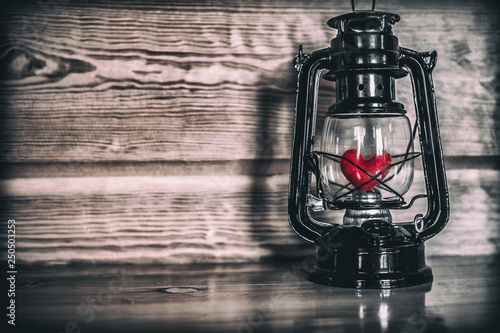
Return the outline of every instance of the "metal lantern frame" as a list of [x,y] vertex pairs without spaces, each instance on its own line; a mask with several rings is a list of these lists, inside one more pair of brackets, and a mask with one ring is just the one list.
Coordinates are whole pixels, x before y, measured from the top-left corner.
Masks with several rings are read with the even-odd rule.
[[[309,278],[318,283],[336,286],[363,288],[389,288],[421,284],[432,280],[432,271],[425,263],[424,242],[439,233],[447,224],[449,217],[448,191],[441,143],[432,73],[437,61],[437,52],[419,52],[399,46],[398,38],[392,33],[392,26],[401,19],[397,14],[377,11],[355,11],[353,5],[353,12],[329,19],[328,25],[338,30],[338,34],[331,42],[330,47],[306,54],[300,45],[298,54],[294,59],[294,65],[298,73],[298,82],[288,200],[290,225],[297,234],[306,240],[315,243],[316,253],[316,263]],[[375,175],[369,174],[353,161],[348,161],[370,177],[367,182],[376,181],[379,185],[395,195],[396,199],[388,201],[382,200],[370,204],[379,209],[406,209],[411,207],[417,198],[427,198],[427,213],[415,215],[414,221],[392,224],[374,219],[358,227],[318,221],[312,217],[311,212],[327,209],[359,209],[359,202],[344,200],[345,194],[334,200],[329,200],[325,197],[320,179],[319,156],[338,162],[345,157],[315,150],[314,145],[319,84],[323,71],[329,71],[323,77],[337,82],[337,102],[329,108],[329,113],[346,112],[361,116],[391,112],[405,114],[404,106],[394,100],[394,81],[409,74],[411,78],[416,115],[416,123],[411,134],[414,140],[418,129],[421,152],[414,153],[407,150],[401,161],[388,167],[393,168],[421,156],[425,180],[426,193],[415,196],[407,203],[402,195],[392,189],[379,177],[387,168]],[[367,73],[371,73],[385,84],[378,87],[389,90],[376,98],[343,93],[339,87],[346,82],[354,82]],[[316,196],[311,191],[311,174],[316,176]],[[364,185],[347,187],[347,194],[351,194]]]

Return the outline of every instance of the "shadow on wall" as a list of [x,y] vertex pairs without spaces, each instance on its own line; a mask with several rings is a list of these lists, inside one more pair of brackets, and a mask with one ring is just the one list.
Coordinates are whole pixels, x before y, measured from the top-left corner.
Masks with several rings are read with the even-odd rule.
[[[311,253],[311,244],[295,234],[289,224],[287,212],[288,208],[288,184],[282,185],[278,188],[268,182],[271,175],[278,174],[285,176],[289,174],[295,111],[297,79],[297,73],[292,65],[292,56],[290,62],[286,62],[279,70],[288,75],[280,82],[271,82],[275,79],[272,73],[260,79],[258,83],[259,89],[256,96],[259,118],[257,133],[255,139],[256,155],[251,168],[252,182],[250,200],[250,206],[253,212],[252,221],[252,241],[271,253],[269,260],[280,260],[299,257]],[[319,138],[328,106],[334,102],[334,93],[333,84],[328,81],[321,80],[319,94],[316,134],[317,138],[315,145],[319,145]],[[269,222],[276,218],[280,219],[271,223],[280,227],[279,231],[262,229],[262,226],[269,226]],[[287,146],[287,151],[283,153],[282,148]],[[325,94],[329,98],[320,98]]]
[[[258,126],[255,139],[256,155],[252,165],[252,181],[250,201],[250,206],[252,210],[252,241],[256,244],[270,252],[270,258],[263,259],[279,259],[291,255],[290,251],[299,250],[296,245],[292,248],[287,248],[276,241],[278,233],[276,231],[263,229],[264,221],[281,217],[283,223],[275,223],[284,230],[291,231],[286,213],[288,202],[287,198],[288,188],[274,188],[268,182],[269,176],[277,172],[276,159],[282,158],[283,153],[276,150],[281,138],[280,128],[290,127],[289,132],[292,133],[293,120],[288,124],[279,123],[285,119],[293,119],[295,99],[296,74],[290,62],[290,67],[281,69],[288,74],[283,82],[269,83],[274,79],[271,72],[268,77],[261,78],[258,84],[262,88],[258,90],[256,98],[259,115]],[[280,173],[288,173],[289,167],[288,161],[278,161]],[[285,88],[280,90],[273,88],[274,84]],[[292,142],[290,138],[290,154]],[[290,114],[280,114],[286,111]],[[280,212],[275,215],[271,212]],[[288,160],[290,155],[285,155]]]
[[[494,141],[495,147],[500,147],[500,34],[492,34],[486,46],[486,51],[489,55],[488,59],[489,63],[488,65],[491,69],[491,74],[492,80],[486,83],[481,82],[482,86],[492,95],[495,101],[493,116]],[[494,221],[499,223],[500,211],[500,207],[494,198],[500,198],[500,178],[495,181],[480,184],[481,188],[485,191],[492,200],[488,205],[489,209],[487,216],[489,221]],[[500,31],[500,21],[492,15],[481,16],[476,18],[480,20],[488,19],[492,31]],[[490,237],[489,240],[495,246],[497,254],[500,254],[500,225],[497,229],[497,234]],[[500,3],[494,2],[490,2],[491,10],[498,11],[500,8]],[[493,162],[494,168],[500,170],[500,160],[496,155],[496,161]]]

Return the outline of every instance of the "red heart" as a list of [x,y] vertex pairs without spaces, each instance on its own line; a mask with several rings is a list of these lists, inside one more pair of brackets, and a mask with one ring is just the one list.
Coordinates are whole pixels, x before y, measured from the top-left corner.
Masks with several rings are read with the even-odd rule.
[[[373,180],[366,184],[372,178],[362,170],[365,171],[374,177],[392,164],[392,157],[388,152],[384,151],[378,156],[374,155],[366,160],[360,152],[359,155],[357,149],[351,149],[344,152],[344,153],[340,163],[341,171],[350,183],[357,188],[357,187],[362,186],[357,190],[361,190],[365,191],[370,190],[377,186],[380,182]],[[389,172],[389,169],[377,177],[378,180],[383,180]],[[365,183],[366,185],[360,186]]]

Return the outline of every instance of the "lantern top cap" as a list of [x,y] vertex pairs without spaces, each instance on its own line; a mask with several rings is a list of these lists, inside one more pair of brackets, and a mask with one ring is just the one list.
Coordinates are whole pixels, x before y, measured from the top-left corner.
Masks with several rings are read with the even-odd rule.
[[364,32],[374,32],[391,33],[391,27],[400,20],[400,16],[394,13],[375,11],[357,11],[334,17],[327,21],[327,25],[335,29],[339,29],[339,34],[357,33]]

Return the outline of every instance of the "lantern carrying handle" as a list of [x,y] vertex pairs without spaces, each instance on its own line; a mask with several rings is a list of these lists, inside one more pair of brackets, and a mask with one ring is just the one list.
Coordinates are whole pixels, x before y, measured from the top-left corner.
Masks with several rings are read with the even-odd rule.
[[294,60],[294,65],[298,73],[298,89],[295,113],[295,121],[292,152],[288,203],[288,214],[291,227],[300,237],[312,242],[336,226],[314,220],[310,214],[307,202],[308,198],[312,171],[307,162],[313,151],[314,145],[314,135],[316,123],[317,101],[320,73],[328,68],[330,62],[331,52],[329,48],[319,50],[309,54],[304,54],[300,45],[299,53]]
[[438,234],[446,225],[449,219],[449,196],[439,129],[435,95],[433,83],[432,74],[437,58],[437,52],[423,53],[405,48],[400,48],[400,66],[410,74],[412,83],[414,100],[422,154],[423,167],[427,193],[428,208],[425,216],[421,217],[420,230],[416,230],[420,238],[424,241]]

